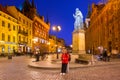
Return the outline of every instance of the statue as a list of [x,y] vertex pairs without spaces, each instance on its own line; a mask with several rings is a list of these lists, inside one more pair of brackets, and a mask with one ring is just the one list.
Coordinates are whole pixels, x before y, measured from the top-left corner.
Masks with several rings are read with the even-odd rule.
[[76,8],[75,16],[73,13],[73,17],[75,18],[74,27],[75,30],[82,29],[83,29],[83,16],[80,10],[78,9],[80,8]]

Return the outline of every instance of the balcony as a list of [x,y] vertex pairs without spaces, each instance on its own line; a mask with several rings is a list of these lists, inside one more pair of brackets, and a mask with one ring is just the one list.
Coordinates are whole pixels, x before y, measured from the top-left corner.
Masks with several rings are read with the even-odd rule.
[[18,34],[21,34],[25,36],[28,36],[28,32],[27,32],[20,30],[19,29]]
[[28,44],[28,42],[26,41],[18,41],[18,44]]

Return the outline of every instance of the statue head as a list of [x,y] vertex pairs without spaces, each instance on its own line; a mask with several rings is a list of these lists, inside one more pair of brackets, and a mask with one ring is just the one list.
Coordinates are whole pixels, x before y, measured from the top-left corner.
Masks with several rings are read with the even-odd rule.
[[76,8],[76,11],[79,11],[79,8]]

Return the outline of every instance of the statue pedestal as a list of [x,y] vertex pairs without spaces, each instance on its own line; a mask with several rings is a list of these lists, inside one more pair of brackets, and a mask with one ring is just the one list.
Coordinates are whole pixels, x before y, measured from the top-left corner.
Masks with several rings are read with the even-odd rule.
[[85,31],[82,29],[78,30],[74,30],[73,33],[73,38],[72,36],[73,40],[73,52],[71,53],[76,54],[85,54],[86,53],[85,50]]

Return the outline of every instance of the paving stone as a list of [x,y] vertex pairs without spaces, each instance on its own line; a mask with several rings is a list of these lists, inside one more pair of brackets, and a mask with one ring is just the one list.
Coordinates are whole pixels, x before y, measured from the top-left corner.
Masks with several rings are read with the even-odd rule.
[[31,58],[30,58],[26,56],[23,56],[19,57],[13,57],[12,60],[8,60],[7,58],[1,59],[0,60],[0,80],[120,80],[120,71],[119,73],[120,67],[120,60],[113,61],[109,62],[101,62],[101,66],[87,67],[83,68],[85,67],[75,69],[71,69],[70,72],[63,76],[60,75],[60,70],[49,70],[39,69],[29,68],[28,65],[31,61]]

